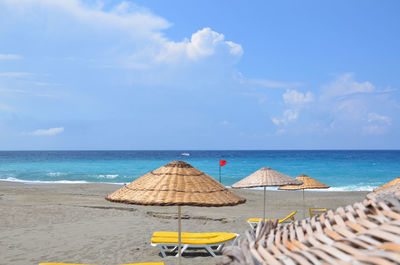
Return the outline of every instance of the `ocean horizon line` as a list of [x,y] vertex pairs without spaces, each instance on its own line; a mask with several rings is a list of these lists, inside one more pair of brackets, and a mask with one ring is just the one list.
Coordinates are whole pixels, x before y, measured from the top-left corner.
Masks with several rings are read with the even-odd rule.
[[400,151],[400,149],[28,149],[24,150],[23,148],[19,150],[0,150],[0,152],[70,152],[68,151],[75,152],[96,152],[103,151],[108,152],[106,151],[117,152],[119,151],[124,152],[145,152],[147,151],[152,152],[157,151],[183,152],[181,151],[189,152],[194,151],[194,152],[198,151],[215,152],[223,152],[230,151],[228,152],[241,151],[258,151],[262,152],[266,151],[270,152],[277,151]]

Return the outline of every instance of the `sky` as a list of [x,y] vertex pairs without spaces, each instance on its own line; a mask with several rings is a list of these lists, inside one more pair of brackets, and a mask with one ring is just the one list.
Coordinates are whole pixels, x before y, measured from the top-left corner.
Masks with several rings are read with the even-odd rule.
[[122,1],[116,0],[90,1],[82,0],[0,0],[0,150],[195,150],[354,149],[400,149],[400,28],[400,1],[339,0],[335,1],[267,1],[263,0],[247,2],[235,0],[204,1],[156,0]]

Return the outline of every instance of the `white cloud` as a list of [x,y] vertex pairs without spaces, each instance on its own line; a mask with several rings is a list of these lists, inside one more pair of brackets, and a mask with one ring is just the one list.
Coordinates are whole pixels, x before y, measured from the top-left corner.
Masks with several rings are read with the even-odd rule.
[[283,95],[283,97],[285,104],[294,105],[300,105],[311,102],[314,100],[314,97],[312,93],[310,92],[306,92],[308,93],[304,94],[295,90],[290,90],[289,88]]
[[271,119],[274,124],[277,125],[285,125],[298,119],[299,114],[298,110],[288,109],[286,110],[285,110],[283,114],[283,118],[280,119],[275,117]]
[[382,122],[388,125],[391,125],[391,118],[387,116],[381,115],[374,113],[369,113],[368,116],[368,122]]
[[[61,1],[45,0],[2,0],[0,4],[0,8],[7,11],[0,12],[0,16],[6,16],[9,21],[15,20],[26,24],[25,30],[29,30],[38,39],[45,38],[50,47],[53,41],[58,48],[56,54],[45,56],[57,56],[61,58],[86,56],[86,60],[92,60],[97,65],[127,67],[137,69],[148,69],[159,64],[195,62],[203,58],[215,56],[223,56],[220,61],[226,63],[227,58],[239,58],[243,53],[242,46],[226,39],[224,35],[206,27],[192,34],[191,38],[176,42],[165,37],[163,31],[172,25],[163,18],[153,14],[148,10],[126,1],[120,3],[110,9],[100,1],[96,1],[93,5],[85,4],[80,0]],[[71,47],[81,46],[82,40],[86,43],[85,47],[91,47],[73,51]]]
[[372,124],[374,125],[367,125],[363,127],[363,131],[365,134],[376,135],[380,135],[385,133],[386,131],[387,133],[387,127],[378,125],[376,124]]
[[40,136],[51,136],[62,133],[64,131],[64,127],[57,127],[55,128],[43,129],[39,129],[34,131],[30,133],[31,135]]
[[264,79],[250,79],[248,80],[250,84],[257,85],[262,87],[271,88],[289,88],[298,87],[303,85],[303,83],[299,82],[286,82],[276,81]]
[[165,43],[162,49],[155,59],[158,62],[174,62],[179,61],[184,58],[195,61],[200,59],[206,57],[212,56],[218,52],[222,53],[226,52],[233,56],[240,57],[243,53],[241,45],[234,43],[230,41],[225,41],[224,35],[216,32],[209,28],[205,28],[198,31],[192,35],[190,40],[186,39],[181,42],[177,42],[169,41]]
[[368,124],[363,127],[363,129],[364,133],[369,134],[375,135],[384,134],[388,130],[392,123],[392,119],[388,116],[380,115],[376,113],[368,113],[367,120]]
[[12,107],[9,106],[4,104],[0,103],[0,111],[2,111],[7,112],[12,111]]
[[362,82],[358,82],[354,80],[354,74],[350,73],[346,73],[337,77],[333,82],[327,85],[322,87],[321,99],[326,99],[347,96],[355,94],[372,93],[377,91],[373,84],[368,81]]
[[88,24],[96,28],[103,28],[104,30],[115,29],[122,29],[128,33],[135,34],[147,34],[152,31],[168,28],[171,25],[164,19],[154,15],[147,11],[127,2],[122,2],[109,11],[104,10],[104,4],[100,0],[91,5],[86,5],[80,0],[59,1],[47,0],[21,0],[17,1],[11,0],[2,0],[5,6],[24,16],[27,21],[32,20],[41,19],[35,16],[41,12],[45,12],[47,15],[46,19],[53,20],[60,19],[60,21],[47,21],[50,22],[59,22],[68,16],[73,20],[78,21],[84,26]]
[[[392,118],[386,115],[378,114],[379,113],[395,113],[399,111],[399,106],[396,102],[396,95],[390,94],[397,91],[394,89],[377,89],[371,82],[367,81],[362,82],[354,80],[354,75],[349,73],[339,76],[337,76],[335,80],[321,87],[318,96],[318,91],[313,93],[311,92],[303,93],[289,88],[283,95],[283,101],[287,108],[283,113],[281,117],[276,117],[272,118],[272,122],[277,126],[284,127],[287,131],[289,128],[289,124],[296,124],[296,131],[298,132],[302,130],[307,133],[344,133],[348,135],[353,134],[359,135],[363,134],[372,135],[380,135],[389,132],[392,127]],[[301,114],[302,120],[298,121]]]
[[14,54],[0,54],[0,60],[17,60],[22,59],[22,56]]
[[225,120],[219,123],[223,126],[227,126],[231,124],[229,121]]
[[283,113],[283,117],[281,118],[272,118],[272,122],[277,126],[282,125],[287,125],[288,123],[296,121],[298,119],[300,112],[305,106],[307,104],[314,101],[314,97],[312,93],[311,92],[303,93],[299,92],[295,90],[288,89],[282,96],[285,104],[290,106],[292,108],[290,109],[286,109]]
[[0,77],[23,77],[30,76],[34,75],[32,73],[22,72],[1,72],[0,75]]
[[248,84],[267,88],[291,88],[301,86],[305,85],[304,84],[300,82],[288,82],[276,81],[265,79],[247,78],[240,72],[236,72],[235,80],[236,78],[240,83],[244,84]]

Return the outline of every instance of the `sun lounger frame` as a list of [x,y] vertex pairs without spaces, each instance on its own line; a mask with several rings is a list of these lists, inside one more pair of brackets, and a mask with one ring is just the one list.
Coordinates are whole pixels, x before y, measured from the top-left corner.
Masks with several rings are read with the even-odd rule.
[[[214,252],[220,252],[226,243],[232,242],[232,244],[235,244],[240,235],[235,233],[236,237],[225,241],[211,244],[182,244],[181,252],[181,256],[187,249],[192,248],[204,248],[211,256],[216,257],[216,253]],[[158,246],[160,250],[162,257],[164,258],[167,256],[166,251],[170,253],[172,253],[176,251],[178,247],[178,243],[151,243],[152,246]],[[180,253],[178,253],[174,256],[178,257]],[[218,247],[214,250],[213,251],[213,247]]]
[[[297,213],[297,211],[295,211],[291,213],[286,217],[278,220],[278,224],[287,223],[291,223],[295,221],[295,219],[294,217]],[[251,228],[252,229],[256,228],[256,227],[260,222],[262,218],[259,218],[259,221],[250,221],[250,219],[247,220],[247,222]],[[265,221],[269,220],[270,219],[265,219]],[[273,219],[272,220],[273,222]]]

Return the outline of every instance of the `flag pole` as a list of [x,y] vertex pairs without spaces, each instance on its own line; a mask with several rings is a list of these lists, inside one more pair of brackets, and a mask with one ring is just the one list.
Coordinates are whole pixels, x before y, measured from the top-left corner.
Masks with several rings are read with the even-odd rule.
[[219,181],[221,184],[221,164],[219,167]]

